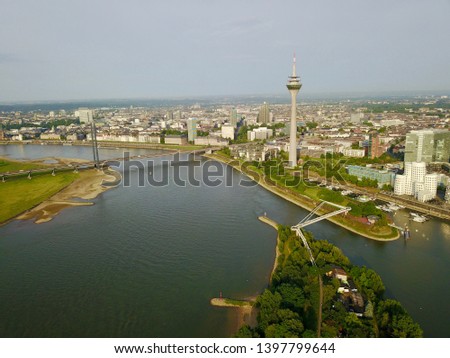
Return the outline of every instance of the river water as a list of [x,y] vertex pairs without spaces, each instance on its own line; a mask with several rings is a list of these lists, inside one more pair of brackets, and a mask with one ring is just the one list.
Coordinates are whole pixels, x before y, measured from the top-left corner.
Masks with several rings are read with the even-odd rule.
[[[167,186],[138,185],[139,169],[119,168],[123,175],[129,174],[130,187],[119,186],[100,195],[93,206],[67,208],[49,223],[37,225],[29,221],[14,221],[0,228],[0,336],[8,337],[228,337],[236,325],[232,310],[209,306],[209,300],[222,292],[225,297],[242,298],[256,295],[266,287],[273,264],[276,232],[256,218],[264,213],[278,222],[289,225],[297,223],[307,212],[258,186],[238,185],[247,178],[215,161],[212,170],[222,170],[230,183],[211,187],[205,185],[180,187],[171,180]],[[317,239],[326,239],[341,248],[354,264],[370,266],[380,274],[387,288],[386,295],[399,300],[424,330],[426,337],[450,337],[448,321],[450,288],[449,283],[450,225],[448,221],[433,219],[425,223],[409,223],[413,239],[382,243],[362,238],[326,221],[308,227]],[[61,146],[11,145],[0,147],[0,155],[18,159],[61,157],[91,159],[90,147]],[[163,158],[157,158],[151,174],[157,179],[166,168]],[[121,156],[123,149],[101,149],[100,158],[115,158]],[[398,225],[408,222],[407,212],[399,210],[393,217]],[[131,156],[150,154],[150,150],[131,149]],[[201,178],[203,170],[190,161],[196,178]],[[174,166],[168,166],[169,176],[173,178]],[[182,177],[187,177],[185,166],[180,169]]]

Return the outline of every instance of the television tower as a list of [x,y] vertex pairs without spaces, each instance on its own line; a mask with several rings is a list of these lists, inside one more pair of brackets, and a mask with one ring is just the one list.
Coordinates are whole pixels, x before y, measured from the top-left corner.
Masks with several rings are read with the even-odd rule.
[[299,78],[296,74],[296,57],[294,52],[293,63],[293,71],[291,76],[289,76],[287,87],[291,95],[291,113],[290,134],[289,157],[289,166],[293,168],[297,165],[297,138],[296,140],[297,133],[297,129],[296,116],[297,112],[296,103],[296,98],[299,91],[302,85]]

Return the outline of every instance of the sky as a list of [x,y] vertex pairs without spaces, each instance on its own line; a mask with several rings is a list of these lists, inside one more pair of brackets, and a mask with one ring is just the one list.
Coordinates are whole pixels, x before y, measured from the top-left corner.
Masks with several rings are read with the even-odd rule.
[[270,0],[39,0],[0,0],[0,102],[127,98],[163,98],[287,93],[286,81],[292,70],[293,53],[297,53],[297,70],[303,84],[300,94],[379,92],[432,90],[437,92],[450,90],[450,0]]

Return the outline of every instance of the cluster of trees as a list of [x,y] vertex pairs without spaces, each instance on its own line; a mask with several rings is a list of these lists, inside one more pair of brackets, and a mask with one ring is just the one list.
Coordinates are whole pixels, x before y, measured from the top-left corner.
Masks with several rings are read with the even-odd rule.
[[165,129],[161,131],[161,135],[163,136],[170,135],[187,135],[187,131],[182,131],[174,129]]
[[[321,337],[422,337],[422,331],[419,325],[414,322],[398,301],[383,298],[385,288],[381,279],[374,271],[365,267],[353,266],[345,255],[338,248],[326,241],[314,240],[310,233],[305,233],[316,262],[317,266],[311,266],[308,252],[296,235],[289,227],[280,225],[278,232],[279,236],[279,250],[281,254],[278,259],[278,266],[273,276],[270,286],[258,297],[256,305],[259,310],[257,327],[242,326],[235,337],[265,337],[269,338],[296,337],[312,338],[317,336],[318,312],[320,296],[319,275],[323,278],[323,291],[321,333]],[[338,297],[337,290],[340,284],[338,280],[324,275],[335,266],[342,267],[350,275],[366,303],[364,317],[358,317],[353,313],[348,311]]]
[[30,123],[18,124],[8,123],[4,125],[4,129],[7,130],[15,129],[19,129],[23,127],[39,127],[49,129],[63,125],[64,126],[68,126],[72,124],[76,124],[79,125],[80,123],[79,119],[72,119],[66,118],[68,119],[59,119],[51,120],[38,124]]
[[366,217],[370,215],[375,215],[380,216],[383,212],[379,209],[378,209],[373,201],[363,202],[359,202],[353,201],[348,204],[351,208],[352,208],[351,213],[353,216]]

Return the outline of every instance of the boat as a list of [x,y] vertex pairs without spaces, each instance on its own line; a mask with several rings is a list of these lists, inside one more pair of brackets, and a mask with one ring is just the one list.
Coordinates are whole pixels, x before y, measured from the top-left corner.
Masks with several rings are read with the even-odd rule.
[[429,219],[425,216],[421,215],[417,213],[411,212],[411,220],[422,223],[428,220]]
[[362,195],[358,197],[357,200],[364,203],[369,201],[371,200],[368,196],[364,195]]
[[401,209],[399,208],[401,207],[395,204],[391,203],[386,206],[391,210],[394,211]]

